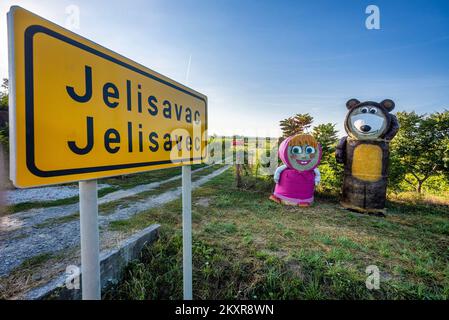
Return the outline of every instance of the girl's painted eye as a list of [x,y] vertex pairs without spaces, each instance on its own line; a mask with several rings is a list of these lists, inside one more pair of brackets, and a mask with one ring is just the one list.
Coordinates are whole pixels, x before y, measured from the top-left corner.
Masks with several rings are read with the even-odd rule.
[[315,153],[315,148],[314,148],[310,146],[309,145],[306,149],[306,153],[309,154]]
[[298,146],[294,146],[292,149],[292,153],[294,154],[298,154],[302,153],[302,148]]
[[366,107],[362,107],[364,108],[361,108],[361,112],[364,113],[366,113],[370,110]]
[[369,113],[374,114],[378,113],[377,112],[377,109],[375,108],[370,108],[369,111]]

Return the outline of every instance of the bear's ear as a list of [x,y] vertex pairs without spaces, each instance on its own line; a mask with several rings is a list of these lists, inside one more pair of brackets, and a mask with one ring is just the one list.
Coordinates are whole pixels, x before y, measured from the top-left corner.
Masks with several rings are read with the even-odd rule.
[[384,100],[379,104],[382,106],[386,109],[387,109],[388,112],[390,112],[394,109],[395,105],[394,101],[393,101],[390,99],[386,99]]
[[347,109],[351,109],[357,105],[360,104],[360,101],[356,99],[351,99],[347,101],[346,105]]

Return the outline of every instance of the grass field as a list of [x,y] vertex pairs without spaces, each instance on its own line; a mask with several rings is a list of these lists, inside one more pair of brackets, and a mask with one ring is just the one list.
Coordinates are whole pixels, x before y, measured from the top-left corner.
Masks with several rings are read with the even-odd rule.
[[[268,200],[269,192],[263,184],[254,186],[249,190],[236,189],[232,169],[193,192],[193,294],[195,299],[449,299],[449,206],[419,203],[409,205],[399,202],[388,202],[388,217],[382,218],[358,214],[340,209],[337,198],[323,194],[318,194],[316,203],[312,208],[284,207]],[[129,219],[116,222],[111,226],[117,230],[129,231],[142,228],[153,223],[160,223],[162,227],[160,238],[156,243],[144,250],[141,260],[133,263],[126,270],[124,280],[104,295],[106,299],[182,299],[182,265],[181,200],[141,213]],[[368,265],[376,265],[380,271],[380,290],[368,290],[365,283],[367,276],[365,272]]]

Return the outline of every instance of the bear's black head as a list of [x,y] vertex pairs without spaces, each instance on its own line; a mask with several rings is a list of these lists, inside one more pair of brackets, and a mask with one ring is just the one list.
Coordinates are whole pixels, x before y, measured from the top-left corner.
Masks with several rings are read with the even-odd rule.
[[392,117],[390,113],[395,108],[395,103],[389,99],[384,100],[380,103],[370,101],[362,102],[356,99],[350,99],[346,104],[348,111],[345,121],[345,129],[350,137],[360,140],[371,140],[383,137],[388,131],[390,127]]

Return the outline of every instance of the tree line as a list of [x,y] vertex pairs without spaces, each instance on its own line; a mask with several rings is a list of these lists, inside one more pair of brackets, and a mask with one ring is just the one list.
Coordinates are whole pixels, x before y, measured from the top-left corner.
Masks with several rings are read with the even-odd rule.
[[[405,191],[411,189],[421,194],[424,188],[449,190],[449,109],[444,111],[427,114],[418,114],[414,111],[410,112],[403,111],[395,113],[401,126],[399,132],[390,144],[389,187],[390,191]],[[326,123],[313,126],[314,118],[308,113],[294,115],[279,122],[284,138],[299,133],[310,133],[319,141],[323,149],[323,157],[320,167],[322,174],[322,188],[329,190],[338,190],[341,184],[342,173],[342,167],[336,163],[334,155],[336,146],[338,142],[338,131],[334,123]],[[0,92],[0,141],[7,149],[9,132],[8,119],[8,79],[3,79]]]
[[[427,186],[431,189],[442,189],[449,190],[449,109],[444,111],[427,114],[418,114],[414,111],[410,112],[402,111],[396,113],[400,126],[400,130],[390,145],[389,182],[389,191],[406,191],[411,189],[419,193],[423,193],[423,187]],[[312,127],[314,119],[309,113],[295,115],[279,122],[284,138],[299,133],[310,133],[319,141],[323,149],[323,158],[320,167],[323,178],[323,189],[334,189],[339,188],[342,175],[342,168],[336,163],[334,155],[336,146],[338,142],[338,132],[335,128],[336,124],[330,123],[319,124]]]

